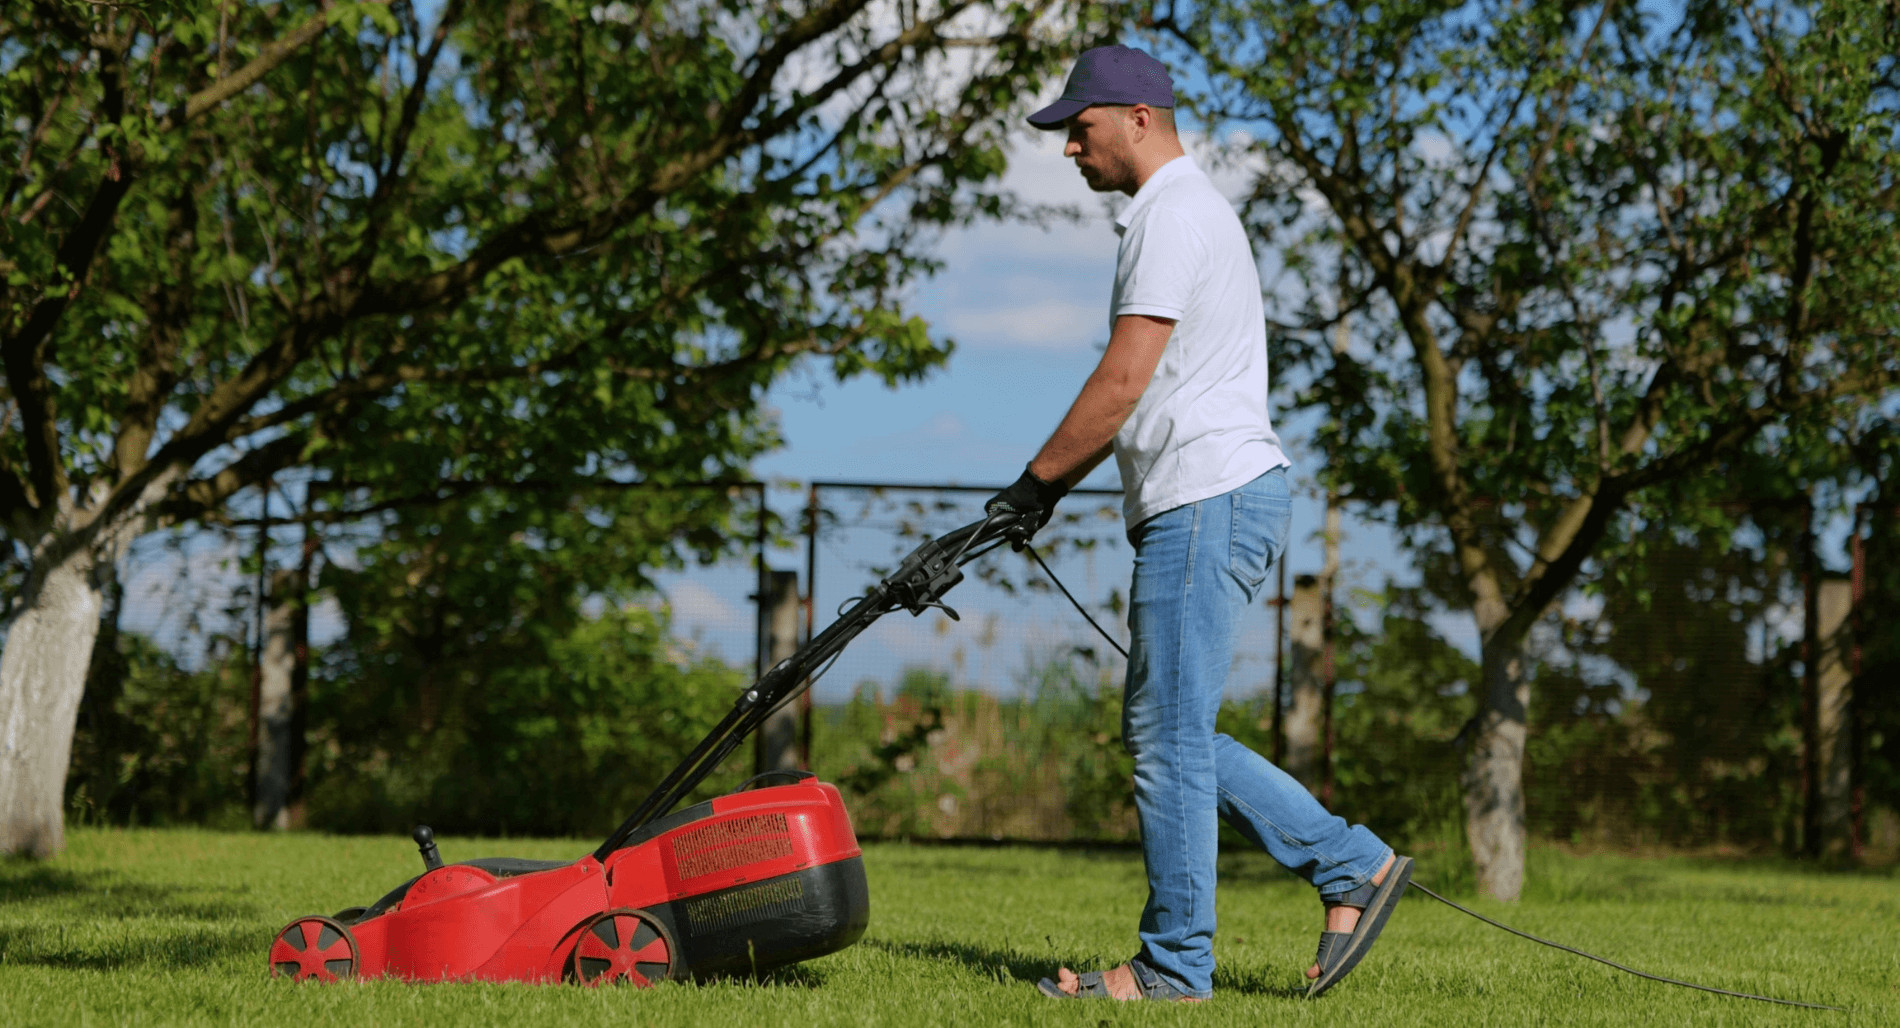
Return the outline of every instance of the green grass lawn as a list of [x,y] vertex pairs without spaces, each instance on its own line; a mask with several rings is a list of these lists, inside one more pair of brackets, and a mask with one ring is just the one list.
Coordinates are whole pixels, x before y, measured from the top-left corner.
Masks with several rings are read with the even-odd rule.
[[[387,980],[324,986],[268,980],[263,956],[272,931],[293,916],[368,902],[420,868],[408,840],[150,831],[76,830],[67,855],[50,863],[0,862],[0,1025],[184,1024],[417,1026],[688,1025],[744,1026],[1049,1024],[1093,1028],[1139,1024],[1400,1026],[1573,1024],[1900,1025],[1900,878],[1890,873],[1829,874],[1771,863],[1534,854],[1526,899],[1513,905],[1473,901],[1470,905],[1515,925],[1664,975],[1849,1008],[1846,1014],[1808,1011],[1712,996],[1648,982],[1505,935],[1416,894],[1402,905],[1373,956],[1328,996],[1309,1004],[1296,993],[1297,972],[1311,957],[1320,910],[1311,892],[1256,855],[1223,857],[1217,998],[1204,1007],[1045,1001],[1032,984],[1060,964],[1095,969],[1128,956],[1143,892],[1138,853],[875,845],[866,852],[873,900],[871,929],[857,946],[755,983],[671,984],[648,990],[493,984],[413,985]],[[575,857],[592,843],[447,839],[441,845],[448,860],[487,855]],[[1435,885],[1428,861],[1417,877]]]

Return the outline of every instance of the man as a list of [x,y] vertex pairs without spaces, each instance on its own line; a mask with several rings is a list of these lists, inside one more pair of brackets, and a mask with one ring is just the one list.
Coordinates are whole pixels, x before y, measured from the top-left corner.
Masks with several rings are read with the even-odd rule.
[[1264,315],[1257,269],[1238,216],[1183,150],[1174,127],[1172,81],[1161,63],[1139,50],[1110,45],[1081,55],[1060,100],[1028,119],[1037,129],[1067,129],[1066,149],[1091,189],[1133,197],[1115,224],[1121,236],[1107,349],[1062,422],[1016,482],[985,506],[1022,515],[1019,531],[1033,536],[1066,491],[1113,452],[1124,484],[1124,519],[1136,554],[1129,619],[1132,641],[1124,704],[1123,742],[1135,759],[1134,788],[1150,893],[1139,924],[1140,953],[1118,968],[1078,975],[1065,968],[1039,985],[1048,996],[1200,1000],[1212,994],[1218,816],[1318,889],[1327,919],[1316,961],[1307,971],[1309,997],[1329,989],[1364,957],[1409,880],[1411,865],[1367,830],[1330,814],[1290,776],[1214,728],[1238,623],[1284,546],[1290,514],[1286,458],[1270,425]]

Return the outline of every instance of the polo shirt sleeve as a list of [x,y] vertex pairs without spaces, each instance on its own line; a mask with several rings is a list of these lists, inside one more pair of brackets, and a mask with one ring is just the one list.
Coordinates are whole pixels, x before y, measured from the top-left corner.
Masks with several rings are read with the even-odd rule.
[[1125,246],[1129,257],[1114,316],[1143,315],[1180,321],[1190,304],[1191,295],[1203,276],[1209,249],[1186,213],[1158,206],[1129,228]]

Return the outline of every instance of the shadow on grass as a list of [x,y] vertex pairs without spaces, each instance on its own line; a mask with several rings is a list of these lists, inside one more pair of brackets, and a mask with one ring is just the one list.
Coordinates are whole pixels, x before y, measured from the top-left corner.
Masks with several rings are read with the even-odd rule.
[[83,876],[24,859],[16,858],[0,863],[0,904],[12,904],[83,892],[89,888],[86,879],[99,876]]
[[[206,965],[249,950],[263,953],[264,937],[256,925],[255,904],[214,896],[239,890],[202,886],[183,887],[132,881],[110,871],[77,872],[23,860],[0,861],[0,951],[6,963],[81,969],[114,969],[144,966],[183,968]],[[105,924],[117,927],[101,941],[96,930]]]
[[33,965],[68,969],[115,970],[143,967],[186,968],[212,964],[246,952],[255,953],[262,971],[265,936],[254,927],[196,928],[166,933],[156,938],[127,938],[112,940],[102,947],[81,946],[59,927],[33,926],[0,928],[0,951],[9,965]]
[[860,945],[880,950],[895,956],[916,959],[954,962],[993,979],[999,967],[1015,980],[1033,982],[1043,977],[1053,977],[1064,962],[1057,958],[1045,959],[1029,957],[1018,953],[964,943],[946,942],[895,942],[879,939],[861,940]]
[[[1055,978],[1060,968],[1095,970],[1089,963],[1092,958],[1080,956],[1041,958],[964,943],[936,941],[930,942],[896,942],[874,939],[859,944],[900,957],[953,962],[989,978],[997,978],[1000,969],[1016,982],[1034,983],[1043,978]],[[1279,998],[1300,998],[1304,989],[1270,981],[1264,972],[1232,971],[1222,967],[1215,975],[1215,990]]]
[[822,971],[802,965],[793,965],[769,970],[758,974],[744,973],[715,975],[693,980],[693,984],[708,986],[762,987],[813,990],[821,988],[826,984],[828,976]]

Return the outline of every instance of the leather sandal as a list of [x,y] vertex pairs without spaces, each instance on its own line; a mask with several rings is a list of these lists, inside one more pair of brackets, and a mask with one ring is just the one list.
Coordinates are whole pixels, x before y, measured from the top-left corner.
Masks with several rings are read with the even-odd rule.
[[[1177,1002],[1190,1001],[1195,999],[1177,988],[1165,978],[1136,956],[1126,963],[1134,978],[1139,995],[1128,999],[1157,1000]],[[1104,970],[1078,974],[1079,988],[1073,995],[1062,990],[1056,981],[1046,977],[1039,981],[1037,987],[1046,996],[1058,999],[1106,998],[1119,999],[1111,994],[1106,983]]]
[[1400,856],[1394,859],[1382,883],[1376,886],[1369,882],[1325,904],[1328,908],[1335,906],[1349,906],[1363,911],[1353,932],[1322,931],[1315,962],[1322,973],[1308,985],[1307,998],[1316,998],[1336,984],[1359,964],[1378,937],[1409,883],[1413,867],[1413,858]]

